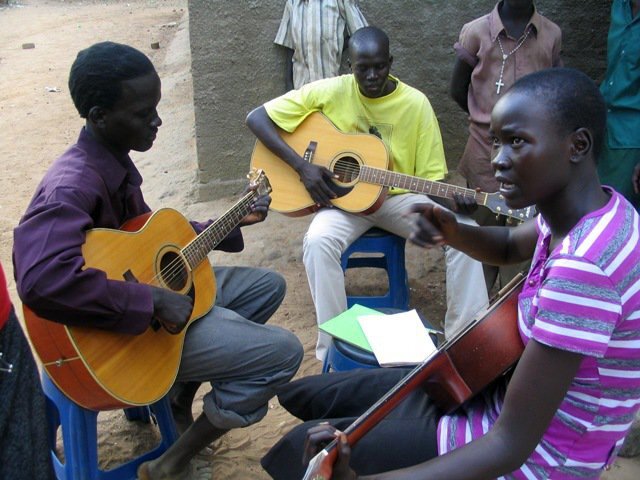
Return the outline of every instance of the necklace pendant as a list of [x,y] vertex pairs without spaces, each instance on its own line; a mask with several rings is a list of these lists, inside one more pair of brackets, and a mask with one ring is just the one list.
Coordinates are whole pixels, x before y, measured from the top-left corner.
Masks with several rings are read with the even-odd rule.
[[508,57],[508,55],[506,54],[502,54],[502,58],[504,62]]

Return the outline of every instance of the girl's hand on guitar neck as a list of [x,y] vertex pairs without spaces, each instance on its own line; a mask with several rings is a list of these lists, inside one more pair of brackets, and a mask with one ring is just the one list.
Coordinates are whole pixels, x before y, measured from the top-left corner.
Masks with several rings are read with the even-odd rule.
[[167,289],[152,286],[152,295],[154,307],[153,318],[159,322],[170,334],[179,334],[186,326],[190,318],[193,307],[193,302],[192,298],[186,295],[180,294]]
[[319,206],[326,207],[332,207],[331,199],[335,199],[337,196],[330,186],[333,179],[339,177],[325,167],[304,162],[298,172],[300,179],[314,202]]
[[349,467],[351,451],[346,435],[338,430],[327,422],[322,422],[307,431],[303,459],[303,464],[306,466],[312,458],[330,443],[337,438],[338,442],[337,452],[338,452],[337,458],[333,465],[331,479],[336,480],[356,480],[359,476]]

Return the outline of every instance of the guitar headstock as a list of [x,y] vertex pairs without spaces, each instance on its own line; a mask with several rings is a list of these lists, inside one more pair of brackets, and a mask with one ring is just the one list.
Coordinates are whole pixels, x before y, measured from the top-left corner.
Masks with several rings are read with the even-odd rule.
[[302,480],[330,480],[333,470],[331,460],[328,452],[325,448],[317,454],[310,460]]
[[265,173],[262,169],[254,169],[249,170],[251,171],[247,175],[249,182],[249,186],[250,190],[256,191],[258,195],[265,195],[269,194],[272,190],[272,188],[267,177]]
[[537,213],[535,206],[531,206],[521,209],[513,209],[507,206],[504,197],[499,193],[486,193],[486,201],[484,205],[494,213],[502,215],[521,221],[525,221],[534,217]]

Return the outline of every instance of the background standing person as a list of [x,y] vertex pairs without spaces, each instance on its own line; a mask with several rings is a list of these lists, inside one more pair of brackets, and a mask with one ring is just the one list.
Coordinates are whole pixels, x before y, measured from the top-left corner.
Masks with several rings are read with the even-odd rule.
[[[455,46],[456,58],[451,79],[450,92],[452,97],[461,108],[469,114],[469,135],[466,146],[459,163],[458,170],[466,179],[468,187],[490,193],[497,192],[499,187],[491,167],[491,152],[492,144],[489,132],[490,114],[495,104],[515,81],[529,73],[546,68],[560,66],[561,32],[558,26],[538,13],[532,0],[501,0],[491,12],[464,25]],[[492,287],[499,275],[500,285],[504,286],[514,275],[526,266],[521,265],[496,267],[484,265],[485,277],[488,290]],[[480,225],[505,225],[507,217],[498,217],[488,209],[479,208],[472,215]]]
[[0,263],[0,440],[0,478],[10,480],[54,480],[54,476],[48,439],[48,425],[45,408],[45,399],[41,386],[39,374],[28,343],[14,311],[7,288],[4,271]]
[[[607,72],[600,88],[608,107],[607,120],[607,135],[599,164],[599,174],[602,182],[612,186],[626,197],[634,206],[636,210],[640,209],[640,0],[614,0],[611,10],[611,20],[608,38]],[[636,418],[621,450],[620,456],[636,456],[640,454],[640,414]],[[629,182],[629,172],[632,168],[632,178]]]
[[611,21],[608,35],[607,52],[607,70],[600,88],[607,104],[607,136],[599,164],[598,170],[602,183],[613,187],[628,199],[636,209],[640,209],[640,0],[614,0],[611,9]]
[[346,46],[346,39],[358,29],[368,24],[360,9],[358,0],[287,0],[279,28],[274,43],[285,47],[287,53],[286,60],[285,82],[287,90],[297,89],[309,82],[338,75],[342,59],[342,53]]
[[[341,255],[351,243],[372,227],[378,227],[405,238],[411,234],[412,220],[403,215],[411,204],[434,201],[427,196],[408,192],[400,188],[393,188],[376,211],[367,215],[354,214],[333,207],[331,200],[335,195],[330,187],[333,175],[327,168],[307,162],[281,138],[278,128],[291,133],[313,112],[321,112],[343,133],[370,133],[379,136],[387,148],[394,171],[431,180],[443,180],[447,169],[438,121],[429,101],[423,93],[390,75],[393,58],[390,54],[388,36],[381,29],[371,26],[358,29],[348,42],[352,74],[316,81],[270,101],[252,111],[247,118],[247,125],[263,144],[296,171],[314,202],[323,207],[316,214],[305,235],[303,246],[303,259],[319,325],[347,310],[344,274],[340,262]],[[444,322],[445,336],[451,336],[488,302],[481,264],[456,250],[447,248],[445,252],[447,310]],[[315,355],[323,361],[332,338],[320,331]],[[460,216],[460,221],[474,223],[470,218]]]

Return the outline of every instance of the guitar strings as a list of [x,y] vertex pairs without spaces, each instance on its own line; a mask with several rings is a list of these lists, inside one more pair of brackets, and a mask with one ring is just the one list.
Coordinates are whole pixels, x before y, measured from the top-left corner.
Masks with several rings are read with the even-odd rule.
[[[362,178],[364,183],[371,183],[389,187],[403,188],[412,192],[429,194],[449,198],[451,193],[456,193],[466,198],[472,198],[480,205],[487,207],[495,213],[506,216],[509,220],[524,221],[536,214],[533,206],[519,209],[510,209],[505,205],[504,211],[497,210],[489,205],[490,198],[499,194],[495,193],[479,192],[473,189],[449,184],[443,182],[417,178],[406,174],[360,164],[357,160],[348,161],[343,158],[337,160],[333,167],[333,172],[339,176],[338,180],[346,183],[350,183]],[[424,182],[431,186],[427,189],[419,190],[408,183]],[[317,164],[330,166],[333,159],[320,159]],[[406,183],[399,181],[391,181],[386,178],[387,174],[391,174],[398,179],[406,181]],[[363,170],[371,176],[362,175]]]
[[[193,259],[193,255],[190,251],[190,249],[193,245],[193,241],[180,250],[180,255],[179,255],[152,277],[149,283],[159,286],[167,286],[171,285],[173,281],[183,276],[185,271],[194,266],[192,263]],[[209,227],[216,225],[220,222],[215,222]],[[204,230],[201,234],[207,232],[209,229]],[[204,237],[196,237],[202,239],[207,239]]]
[[[334,173],[338,174],[341,180],[353,181],[360,177],[360,173],[363,168],[358,164],[354,164],[350,162],[343,162],[337,161],[334,168]],[[446,185],[446,190],[455,190],[455,193],[459,193],[466,197],[472,197],[475,199],[480,192],[475,192],[474,190],[453,185],[445,184],[441,182],[436,182],[439,184]],[[389,171],[372,167],[368,167],[364,167],[375,171],[379,171],[382,174],[389,173],[407,179],[413,178],[409,175],[397,172]],[[403,188],[400,185],[392,185],[401,188]],[[423,181],[427,179],[419,179]]]
[[[185,261],[191,269],[195,266],[191,263],[192,258],[190,258],[191,250],[197,239],[207,239],[207,232],[213,231],[213,228],[226,221],[226,216],[236,210],[237,210],[246,203],[248,205],[249,201],[254,196],[250,193],[236,205],[231,210],[215,221],[197,237],[180,250],[181,255],[177,257],[173,260],[156,275],[152,279],[156,284],[161,285],[160,279],[165,279],[165,285],[170,283],[181,275],[185,268]],[[209,244],[212,249],[216,244]]]
[[[208,238],[208,232],[212,232],[216,226],[227,221],[226,217],[236,210],[240,210],[240,207],[248,207],[255,196],[255,191],[251,191],[226,213],[217,219],[199,235],[186,245],[180,251],[181,255],[178,256],[151,278],[149,283],[155,285],[162,286],[161,279],[165,279],[165,284],[169,284],[180,276],[185,269],[185,260],[189,267],[193,268],[189,255],[194,244],[199,239],[204,239]],[[207,252],[211,250],[220,240],[216,242],[209,243]],[[186,251],[189,250],[188,254]]]

